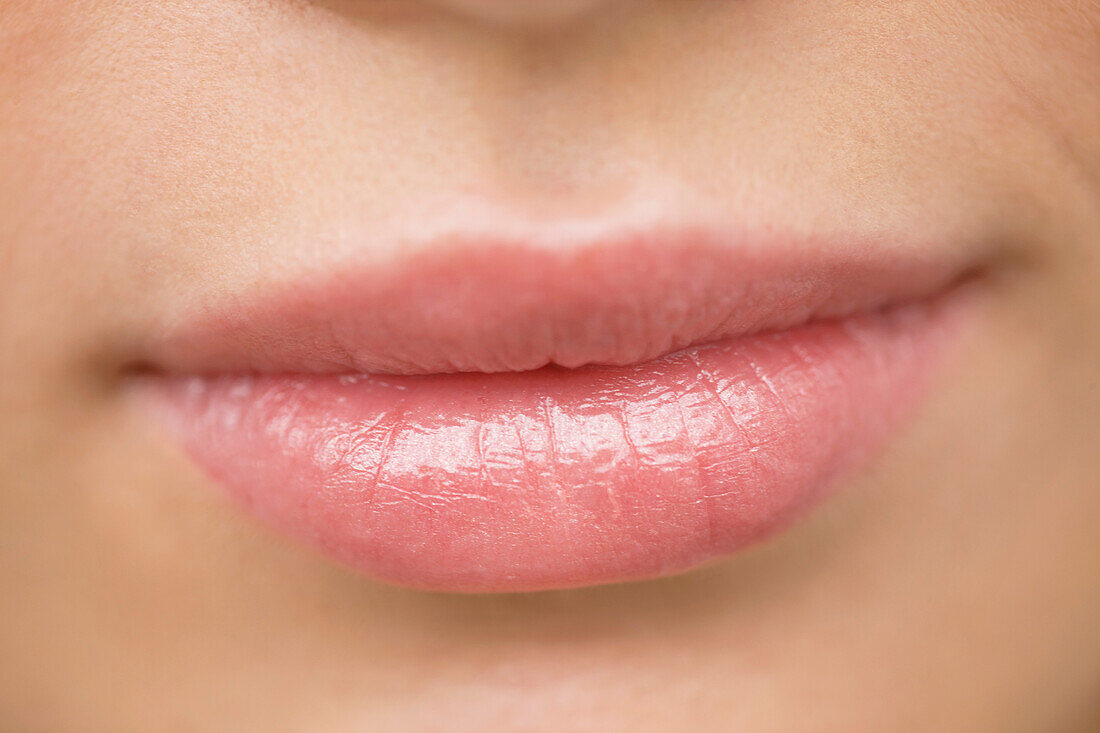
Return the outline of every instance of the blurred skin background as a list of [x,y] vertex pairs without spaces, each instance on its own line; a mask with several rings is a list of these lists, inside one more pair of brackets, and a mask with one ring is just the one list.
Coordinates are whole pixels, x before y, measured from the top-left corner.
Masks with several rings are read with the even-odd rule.
[[[1086,732],[1100,729],[1100,10],[1095,1],[550,0],[198,0],[157,4],[133,0],[0,0],[0,729],[37,731],[222,730],[613,730]],[[592,212],[673,185],[758,222],[780,219],[794,231],[910,232],[931,249],[980,248],[984,313],[911,425],[827,505],[780,537],[702,570],[659,581],[533,594],[460,596],[405,590],[366,579],[271,533],[240,513],[126,401],[126,371],[175,305],[195,296],[334,262],[346,243],[303,245],[309,234],[351,217],[382,232],[465,197],[543,216]],[[383,237],[355,245],[380,261],[391,244]]]

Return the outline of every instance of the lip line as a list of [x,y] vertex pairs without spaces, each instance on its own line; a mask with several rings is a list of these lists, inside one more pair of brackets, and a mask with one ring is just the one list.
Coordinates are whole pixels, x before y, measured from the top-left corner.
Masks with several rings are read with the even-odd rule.
[[[557,248],[479,236],[450,236],[385,266],[335,268],[318,276],[297,277],[219,302],[211,298],[173,319],[166,337],[147,344],[141,370],[167,374],[281,373],[286,374],[421,374],[527,372],[550,366],[573,368],[588,365],[629,366],[693,347],[860,314],[933,298],[974,278],[979,266],[957,255],[934,261],[863,241],[836,248],[793,238],[741,237],[690,228],[629,234]],[[513,351],[499,359],[491,351]],[[537,342],[539,331],[552,335]]]

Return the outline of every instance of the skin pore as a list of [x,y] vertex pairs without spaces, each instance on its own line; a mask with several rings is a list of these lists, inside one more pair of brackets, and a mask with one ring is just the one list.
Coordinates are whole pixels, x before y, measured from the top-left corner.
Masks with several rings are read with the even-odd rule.
[[[1089,0],[1022,1],[670,0],[508,4],[489,0],[190,0],[0,0],[0,729],[53,731],[204,730],[723,730],[796,733],[840,731],[1090,731],[1100,724],[1100,450],[1100,8]],[[463,596],[412,591],[368,580],[271,532],[238,511],[129,398],[130,379],[159,333],[206,299],[331,268],[352,254],[366,267],[394,258],[410,221],[499,210],[532,222],[593,216],[646,200],[719,212],[745,227],[780,226],[798,236],[853,234],[892,246],[893,233],[932,256],[977,261],[978,316],[911,423],[820,509],[775,539],[704,569],[664,580],[533,594]]]

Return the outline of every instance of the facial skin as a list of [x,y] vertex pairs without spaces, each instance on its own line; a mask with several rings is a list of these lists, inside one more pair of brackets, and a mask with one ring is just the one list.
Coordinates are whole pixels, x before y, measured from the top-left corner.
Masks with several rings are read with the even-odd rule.
[[[53,731],[206,730],[727,730],[796,733],[840,731],[1092,731],[1100,724],[1100,286],[1100,7],[1089,1],[732,2],[728,0],[519,3],[463,1],[0,0],[0,728]],[[702,570],[659,581],[526,595],[458,596],[398,589],[363,578],[266,530],[235,508],[128,397],[128,373],[158,332],[203,299],[328,266],[350,253],[370,264],[394,256],[406,222],[473,203],[537,218],[590,215],[670,191],[691,205],[703,201],[748,224],[778,222],[795,232],[907,233],[933,254],[980,252],[981,314],[909,427],[820,510],[774,540]],[[350,226],[377,234],[365,239],[340,236]]]

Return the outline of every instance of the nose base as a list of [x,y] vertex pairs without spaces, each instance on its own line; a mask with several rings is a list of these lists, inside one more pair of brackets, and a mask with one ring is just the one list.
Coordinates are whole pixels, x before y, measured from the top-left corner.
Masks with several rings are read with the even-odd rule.
[[508,25],[551,25],[567,22],[590,12],[607,0],[431,0],[435,5],[458,14],[482,21]]

